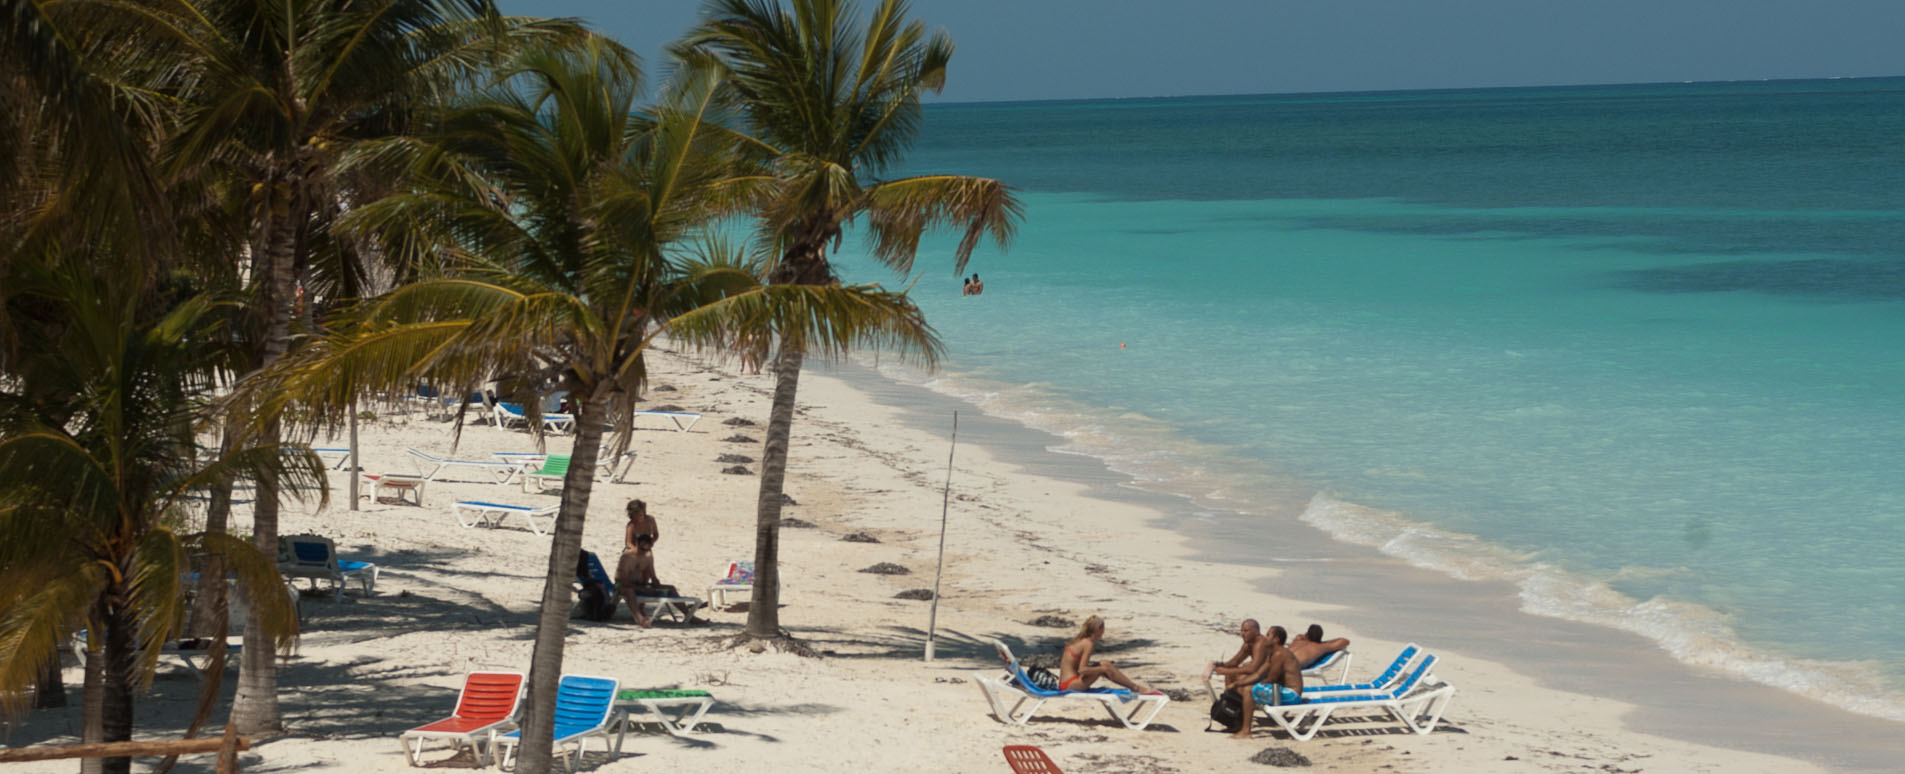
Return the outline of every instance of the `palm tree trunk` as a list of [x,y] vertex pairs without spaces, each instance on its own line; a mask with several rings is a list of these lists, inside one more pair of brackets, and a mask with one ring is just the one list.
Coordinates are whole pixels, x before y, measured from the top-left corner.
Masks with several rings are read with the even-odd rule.
[[[106,670],[103,657],[99,653],[91,651],[88,643],[88,653],[84,666],[81,742],[89,744],[104,742],[103,712]],[[95,758],[81,759],[81,774],[102,774],[103,760]],[[101,603],[94,606],[95,611],[101,611],[105,606]],[[95,615],[93,621],[101,620],[104,615]]]
[[778,536],[780,526],[784,483],[798,382],[804,358],[800,351],[783,347],[773,367],[776,379],[766,433],[757,509],[755,576],[744,635],[745,639],[780,639],[785,636],[779,625]]
[[[240,654],[240,671],[230,717],[241,735],[254,736],[273,734],[281,731],[283,727],[277,692],[277,646],[263,619],[263,605],[245,604],[246,610],[243,647]],[[267,556],[277,556],[279,501],[277,480],[267,476],[256,481],[256,498],[254,502],[253,545]],[[275,424],[265,436],[263,443],[276,444],[280,432]],[[249,594],[251,590],[241,589],[240,594]]]
[[598,391],[577,406],[575,445],[565,479],[560,511],[556,523],[533,651],[523,723],[518,768],[520,774],[548,774],[552,761],[555,699],[562,669],[565,640],[574,596],[572,581],[575,575],[603,431],[603,415],[607,401]]
[[[117,583],[110,590],[105,619],[105,645],[103,653],[103,679],[101,703],[101,722],[102,742],[130,741],[133,728],[133,700],[136,647],[134,636],[135,622],[123,605],[126,590]],[[101,774],[129,774],[131,757],[115,757],[102,760]]]
[[[288,353],[295,283],[293,271],[296,255],[298,223],[307,217],[299,191],[301,181],[293,170],[266,178],[272,183],[282,183],[287,189],[282,206],[275,202],[268,212],[268,238],[262,267],[254,267],[256,281],[266,289],[263,302],[267,322],[257,365],[262,370]],[[231,716],[240,734],[251,736],[274,734],[284,729],[277,695],[276,646],[263,621],[260,605],[247,605],[240,673]],[[279,504],[277,480],[268,474],[256,481],[257,495],[254,506],[253,535],[254,545],[268,556],[277,555]],[[274,417],[263,434],[260,444],[276,444],[282,436],[278,422]]]
[[67,706],[60,666],[60,657],[56,651],[55,656],[42,665],[36,680],[34,708],[57,708]]

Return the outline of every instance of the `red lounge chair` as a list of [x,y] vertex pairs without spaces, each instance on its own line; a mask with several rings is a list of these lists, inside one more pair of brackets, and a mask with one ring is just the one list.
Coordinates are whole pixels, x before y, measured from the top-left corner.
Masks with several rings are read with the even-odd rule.
[[425,739],[449,739],[455,749],[467,744],[478,754],[480,763],[486,767],[493,751],[479,750],[479,741],[489,736],[491,731],[513,725],[525,677],[519,672],[472,672],[467,676],[454,713],[451,717],[406,731],[399,739],[412,766],[420,765]]
[[1053,761],[1039,747],[1027,745],[1013,745],[1002,748],[1004,755],[1015,774],[1062,774]]

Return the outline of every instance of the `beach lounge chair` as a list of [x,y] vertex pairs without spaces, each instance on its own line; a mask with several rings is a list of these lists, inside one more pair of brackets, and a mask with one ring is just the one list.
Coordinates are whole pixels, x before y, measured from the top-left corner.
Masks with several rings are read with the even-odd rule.
[[[633,449],[627,450],[618,455],[609,454],[608,445],[604,444],[602,454],[598,456],[596,471],[597,480],[622,483],[637,454]],[[549,455],[542,452],[494,452],[496,458],[513,466],[519,471],[532,469],[541,465]]]
[[[611,749],[613,754],[619,754],[620,738],[610,747],[610,721],[619,684],[617,679],[582,675],[563,675],[558,686],[554,716],[554,748],[559,749],[566,745],[573,745],[573,754],[566,756],[569,772],[575,772],[590,738],[602,738],[605,749]],[[492,755],[501,744],[501,753],[497,760],[503,769],[511,768],[516,747],[520,740],[520,730],[503,733],[491,730]]]
[[[1351,693],[1379,693],[1389,691],[1402,679],[1419,656],[1426,655],[1416,643],[1408,643],[1388,667],[1373,680],[1352,684],[1339,682],[1334,684],[1312,685],[1306,682],[1304,691],[1305,695],[1326,693],[1340,695]],[[1223,680],[1222,676],[1213,674],[1208,687],[1213,699],[1219,694]],[[1329,658],[1314,665],[1310,669],[1326,668],[1330,666]],[[1305,678],[1311,677],[1310,670],[1304,670]]]
[[662,727],[671,735],[678,736],[693,732],[695,726],[714,704],[714,699],[708,692],[700,690],[649,690],[623,689],[616,693],[616,726],[621,734],[626,732],[632,710],[651,711],[660,717]]
[[388,491],[398,504],[410,503],[404,493],[411,493],[415,495],[414,505],[421,507],[425,490],[428,480],[420,476],[397,474],[382,474],[360,473],[362,480],[372,485],[371,497],[375,501],[381,502]]
[[1378,693],[1306,691],[1298,703],[1277,705],[1269,703],[1261,685],[1257,703],[1259,711],[1296,741],[1306,741],[1314,737],[1335,712],[1345,709],[1380,709],[1415,733],[1424,736],[1432,731],[1446,710],[1455,690],[1452,685],[1435,680],[1433,672],[1438,658],[1431,654],[1423,656],[1405,678],[1386,691]]
[[553,455],[547,455],[542,462],[523,465],[523,483],[524,491],[529,491],[532,484],[537,492],[542,491],[544,484],[553,483],[560,488],[567,474],[571,460],[571,455]]
[[681,432],[688,432],[703,415],[699,413],[689,412],[655,411],[636,411],[632,413],[636,419],[644,417],[655,417],[669,420]]
[[[211,659],[211,643],[204,640],[170,640],[160,646],[160,655],[172,657],[198,680],[203,681]],[[69,646],[78,664],[82,669],[86,666],[89,654],[87,647],[87,630],[82,629],[74,634]],[[239,663],[242,646],[242,637],[227,637],[227,654],[225,666],[230,669]],[[198,663],[201,658],[205,663]]]
[[425,740],[434,739],[449,740],[454,750],[468,745],[484,767],[488,765],[493,750],[481,749],[481,743],[487,742],[492,732],[512,725],[520,703],[525,676],[518,672],[471,672],[466,678],[451,716],[407,731],[399,737],[411,766],[420,765]]
[[280,537],[279,542],[278,568],[286,578],[306,578],[314,589],[318,580],[330,581],[337,599],[341,600],[345,581],[354,580],[360,583],[365,595],[372,595],[378,572],[377,565],[359,561],[345,560],[338,558],[333,540],[321,536],[304,534]]
[[[698,598],[678,596],[647,596],[637,594],[636,603],[644,605],[644,611],[651,620],[663,615],[684,623],[694,623],[694,612],[706,606],[706,602]],[[588,579],[606,588],[615,599],[621,599],[617,586],[605,570],[599,559],[593,552],[583,551],[580,556],[581,568]]]
[[[1129,690],[1105,688],[1063,691],[1040,688],[1027,677],[1008,646],[1000,640],[990,640],[1007,669],[1006,678],[998,679],[985,675],[976,675],[976,681],[999,719],[1007,724],[1024,726],[1046,702],[1055,699],[1078,700],[1095,702],[1126,727],[1135,730],[1144,730],[1170,700],[1161,694],[1138,695]],[[1131,705],[1128,712],[1120,712],[1120,705]],[[1016,702],[1008,706],[1007,700],[1015,698]]]
[[[1346,680],[1352,659],[1351,653],[1347,650],[1329,652],[1321,659],[1302,670],[1303,678],[1339,684]],[[1333,671],[1337,674],[1333,678],[1328,674]]]
[[754,573],[754,563],[750,561],[729,562],[726,575],[711,585],[708,592],[711,606],[718,609],[727,607],[727,595],[731,593],[751,595]]
[[[493,413],[498,427],[508,427],[518,425],[527,427],[529,419],[520,403],[500,402],[494,406]],[[540,415],[544,430],[550,432],[571,432],[574,428],[574,418],[573,414],[555,413],[545,413]]]
[[1014,774],[1063,774],[1047,754],[1039,747],[1028,745],[1008,745],[1001,749]]
[[349,460],[350,452],[349,448],[312,448],[311,451],[319,457],[331,470],[342,470]]
[[464,468],[478,470],[488,477],[492,483],[506,483],[518,473],[520,466],[502,461],[464,460],[440,457],[413,447],[406,449],[407,453],[419,460],[419,475],[427,481],[436,481],[448,470],[454,468]]
[[[479,525],[493,527],[499,526],[509,515],[520,515],[532,533],[543,535],[553,531],[559,508],[559,504],[538,507],[477,501],[459,501],[452,506],[457,519],[464,528],[472,528]],[[548,529],[538,523],[538,519],[547,519]]]

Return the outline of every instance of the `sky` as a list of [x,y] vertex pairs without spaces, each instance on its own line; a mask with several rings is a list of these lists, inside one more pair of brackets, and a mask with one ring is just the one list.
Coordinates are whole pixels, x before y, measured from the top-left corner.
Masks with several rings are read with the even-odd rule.
[[[991,101],[1803,78],[1905,75],[1905,0],[912,0],[913,16],[950,34],[957,48],[940,101]],[[701,3],[691,0],[498,0],[506,13],[581,17],[657,64],[663,45],[693,25]]]

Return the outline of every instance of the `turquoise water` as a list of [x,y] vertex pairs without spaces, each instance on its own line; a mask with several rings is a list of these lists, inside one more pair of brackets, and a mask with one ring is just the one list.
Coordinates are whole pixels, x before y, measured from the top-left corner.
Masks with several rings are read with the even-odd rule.
[[[1905,78],[1826,81],[934,106],[909,165],[998,177],[1021,188],[1028,217],[1010,253],[982,253],[971,268],[986,279],[986,295],[963,299],[947,265],[950,240],[928,243],[914,295],[949,346],[939,374],[905,376],[1068,438],[1068,449],[1101,457],[1148,488],[1185,495],[1215,513],[1262,514],[1300,482],[1302,519],[1328,532],[1461,577],[1514,580],[1524,610],[1641,632],[1678,658],[1905,721],[1905,485],[1898,473],[1905,428],[1905,97]],[[848,246],[840,261],[850,280],[891,280]]]

